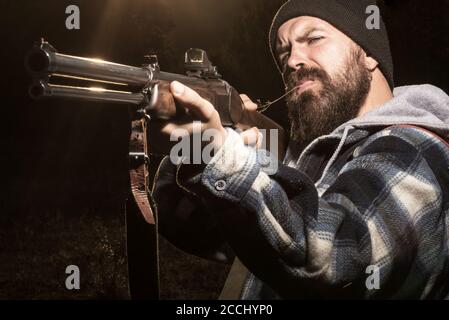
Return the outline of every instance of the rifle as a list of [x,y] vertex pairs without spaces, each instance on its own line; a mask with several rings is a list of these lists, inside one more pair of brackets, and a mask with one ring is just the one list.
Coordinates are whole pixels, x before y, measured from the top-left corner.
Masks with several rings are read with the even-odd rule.
[[[50,97],[105,102],[130,106],[132,118],[129,159],[130,186],[135,203],[150,231],[154,235],[152,243],[155,255],[148,260],[155,277],[151,280],[154,291],[146,294],[158,299],[159,285],[157,226],[157,218],[155,214],[155,204],[151,197],[149,164],[150,152],[147,140],[147,129],[151,119],[169,120],[183,114],[183,109],[177,107],[173,97],[168,90],[168,86],[171,81],[178,81],[198,92],[202,97],[210,101],[219,113],[223,126],[237,128],[244,130],[255,126],[262,129],[277,129],[280,140],[278,154],[284,154],[284,130],[272,120],[258,112],[246,113],[238,92],[224,80],[209,60],[205,51],[200,49],[189,49],[185,54],[185,63],[186,75],[175,74],[161,71],[155,55],[147,56],[149,62],[141,67],[130,66],[101,60],[75,56],[58,53],[56,49],[43,39],[39,40],[25,58],[25,66],[34,79],[28,94],[35,99]],[[123,86],[136,90],[125,91],[50,83],[50,79],[62,79],[88,81],[117,86]],[[127,210],[127,227],[140,222],[133,221]],[[128,231],[128,240],[131,235]]]

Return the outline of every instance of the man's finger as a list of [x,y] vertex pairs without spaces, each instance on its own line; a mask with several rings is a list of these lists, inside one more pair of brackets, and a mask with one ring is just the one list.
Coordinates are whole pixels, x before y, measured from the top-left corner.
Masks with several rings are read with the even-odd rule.
[[246,110],[251,111],[257,111],[258,105],[251,100],[248,96],[244,94],[240,94],[240,97],[244,105]]
[[170,85],[170,89],[174,97],[181,105],[190,110],[202,121],[208,121],[212,115],[215,110],[211,103],[205,99],[201,97],[198,93],[186,86],[177,81],[173,81]]
[[261,133],[256,126],[252,128],[247,130],[241,133],[240,135],[246,145],[251,146],[258,148],[261,148],[262,144],[262,140],[263,138]]

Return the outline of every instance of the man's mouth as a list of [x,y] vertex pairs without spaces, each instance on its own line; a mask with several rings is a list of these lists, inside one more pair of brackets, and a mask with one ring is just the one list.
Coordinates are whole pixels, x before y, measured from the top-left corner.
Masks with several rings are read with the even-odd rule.
[[300,93],[304,91],[310,87],[317,83],[317,82],[315,79],[311,78],[307,78],[300,80],[297,84],[296,89],[297,87],[297,93]]

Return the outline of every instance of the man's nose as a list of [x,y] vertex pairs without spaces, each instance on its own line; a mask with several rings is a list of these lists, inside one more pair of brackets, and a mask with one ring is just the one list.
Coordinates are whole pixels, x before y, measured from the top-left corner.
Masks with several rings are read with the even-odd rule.
[[303,48],[293,47],[292,47],[289,58],[287,62],[287,66],[291,69],[296,71],[308,65],[308,59],[307,52]]

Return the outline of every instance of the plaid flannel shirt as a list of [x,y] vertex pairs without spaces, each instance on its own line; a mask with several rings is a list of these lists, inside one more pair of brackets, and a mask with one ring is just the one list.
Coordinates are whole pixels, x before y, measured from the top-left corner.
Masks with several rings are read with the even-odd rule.
[[[185,227],[172,229],[171,234],[187,239],[190,234],[182,234],[185,228],[191,228],[198,238],[189,244],[197,250],[223,247],[223,243],[227,243],[251,272],[241,294],[242,299],[319,297],[334,298],[445,298],[449,288],[448,246],[449,242],[449,147],[434,135],[414,127],[386,127],[369,130],[347,126],[344,135],[330,135],[318,140],[304,152],[297,162],[279,163],[277,172],[268,174],[263,170],[268,162],[267,153],[245,146],[237,133],[230,130],[224,145],[200,175],[182,183],[193,197],[198,196],[208,218],[194,210],[177,222]],[[380,283],[374,288],[367,285],[374,270]],[[175,218],[162,217],[162,229]],[[161,205],[162,212],[169,212],[173,207]],[[156,195],[160,197],[166,188],[162,187]],[[171,203],[177,202],[170,193]]]

